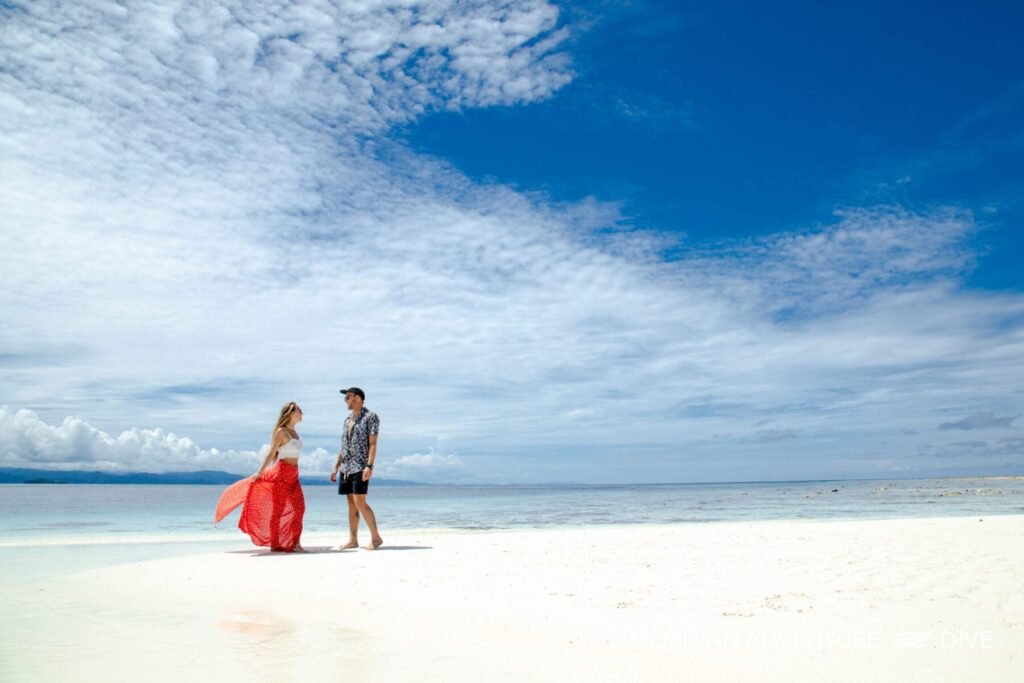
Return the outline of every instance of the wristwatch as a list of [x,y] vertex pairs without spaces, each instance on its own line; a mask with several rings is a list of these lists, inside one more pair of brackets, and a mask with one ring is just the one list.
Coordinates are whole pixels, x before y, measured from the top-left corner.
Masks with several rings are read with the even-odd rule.
[[372,470],[373,468],[373,464],[367,463],[366,467]]

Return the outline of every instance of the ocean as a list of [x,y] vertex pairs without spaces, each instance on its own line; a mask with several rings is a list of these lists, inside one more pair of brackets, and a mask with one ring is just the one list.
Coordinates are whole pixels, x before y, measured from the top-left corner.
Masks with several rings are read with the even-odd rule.
[[[508,529],[774,520],[838,520],[1018,514],[1024,513],[1024,477],[998,478],[895,479],[785,482],[629,485],[437,486],[378,486],[369,496],[385,543],[400,541],[402,529],[446,528],[462,532]],[[212,551],[241,552],[255,547],[237,527],[239,508],[214,528],[211,518],[223,485],[49,484],[1,484],[0,489],[0,589],[7,590],[95,568]],[[346,501],[330,486],[305,486],[304,540],[307,547],[347,541]],[[367,543],[370,535],[363,523],[358,541]]]
[[[368,497],[383,533],[404,529],[438,527],[471,530],[537,527],[791,519],[849,519],[1016,514],[1024,513],[1024,478],[942,478],[780,482],[629,485],[379,486]],[[212,518],[215,504],[224,487],[207,485],[0,484],[0,547],[65,544],[173,542],[248,539],[237,527],[238,509],[214,528]],[[337,532],[340,540],[347,534],[346,500],[331,486],[305,486],[304,531]]]

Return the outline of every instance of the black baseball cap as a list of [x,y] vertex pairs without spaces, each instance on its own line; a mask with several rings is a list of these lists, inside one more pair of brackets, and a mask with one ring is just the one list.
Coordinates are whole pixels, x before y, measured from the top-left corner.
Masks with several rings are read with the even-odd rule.
[[351,387],[349,388],[340,390],[340,393],[345,394],[349,392],[355,393],[355,394],[359,395],[361,399],[365,400],[365,394],[361,388],[355,387]]

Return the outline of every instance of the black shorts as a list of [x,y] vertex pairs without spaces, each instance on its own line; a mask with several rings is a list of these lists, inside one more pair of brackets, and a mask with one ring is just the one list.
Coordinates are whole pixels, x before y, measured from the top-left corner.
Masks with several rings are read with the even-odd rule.
[[363,481],[362,476],[363,472],[360,471],[353,474],[343,475],[340,477],[338,493],[341,495],[350,494],[366,494],[368,491],[369,481]]

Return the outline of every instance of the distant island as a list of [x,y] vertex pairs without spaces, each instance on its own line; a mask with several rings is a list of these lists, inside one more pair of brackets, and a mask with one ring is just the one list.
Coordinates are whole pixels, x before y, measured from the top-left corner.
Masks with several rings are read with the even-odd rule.
[[[228,485],[240,479],[245,475],[213,470],[186,472],[151,473],[142,472],[118,473],[95,471],[49,470],[29,468],[16,468],[0,467],[0,483],[35,484],[187,484]],[[427,485],[420,482],[374,477],[372,482],[377,485],[395,485],[412,486]],[[322,485],[337,486],[325,475],[316,475],[308,477],[300,477],[302,485]]]

